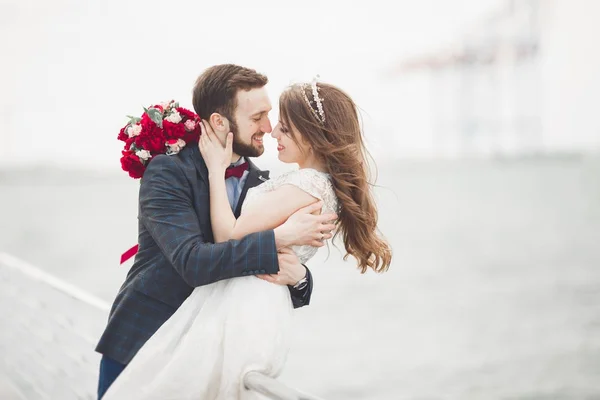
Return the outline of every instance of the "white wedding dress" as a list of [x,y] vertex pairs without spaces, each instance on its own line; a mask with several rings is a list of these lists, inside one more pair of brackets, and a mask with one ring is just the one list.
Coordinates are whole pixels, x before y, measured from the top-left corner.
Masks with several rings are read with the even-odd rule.
[[[244,388],[243,377],[247,371],[258,371],[273,377],[278,376],[283,368],[290,345],[291,318],[293,309],[288,288],[267,282],[253,276],[225,280],[196,288],[170,319],[148,340],[106,393],[102,400],[239,400],[262,399],[262,396]],[[280,176],[249,190],[242,209],[252,202],[259,201],[262,193],[274,190],[282,185],[289,184],[296,186],[324,202],[323,212],[337,211],[337,199],[328,175],[312,169],[301,169]],[[316,253],[317,249],[310,246],[300,246],[293,249],[303,264]]]

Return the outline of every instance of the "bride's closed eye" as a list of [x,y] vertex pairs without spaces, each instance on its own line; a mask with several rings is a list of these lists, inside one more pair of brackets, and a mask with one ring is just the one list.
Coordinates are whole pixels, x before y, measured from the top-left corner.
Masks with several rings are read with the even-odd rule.
[[279,121],[280,127],[281,132],[288,135],[289,131],[283,123],[284,122]]

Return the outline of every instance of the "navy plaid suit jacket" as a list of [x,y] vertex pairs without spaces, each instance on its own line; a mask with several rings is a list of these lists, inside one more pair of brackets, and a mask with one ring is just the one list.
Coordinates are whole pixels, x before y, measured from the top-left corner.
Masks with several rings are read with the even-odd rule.
[[[139,195],[138,238],[139,249],[134,262],[112,306],[106,328],[97,346],[96,351],[122,364],[128,364],[141,347],[180,306],[196,287],[212,283],[224,279],[259,274],[273,274],[279,271],[273,230],[250,234],[242,239],[214,244],[210,220],[208,172],[197,146],[193,145],[183,149],[177,156],[158,155],[149,163],[141,183]],[[239,216],[241,205],[249,188],[259,184],[268,177],[268,172],[259,170],[250,162],[249,174],[241,194],[235,214]],[[309,304],[312,289],[312,277],[308,271],[309,285],[303,290],[290,289],[294,308]]]

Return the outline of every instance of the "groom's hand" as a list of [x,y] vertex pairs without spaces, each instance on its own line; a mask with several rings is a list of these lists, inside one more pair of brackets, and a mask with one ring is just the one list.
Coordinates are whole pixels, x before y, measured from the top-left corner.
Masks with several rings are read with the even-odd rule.
[[308,245],[316,247],[320,247],[324,245],[324,241],[332,237],[332,232],[335,228],[334,222],[338,215],[332,213],[317,215],[312,214],[320,211],[322,207],[322,202],[316,202],[297,211],[289,217],[286,222],[274,230],[277,250],[294,245]]
[[294,286],[307,275],[306,267],[302,265],[294,252],[288,248],[284,248],[278,251],[278,261],[280,270],[278,274],[273,274],[257,275],[259,278],[275,284]]

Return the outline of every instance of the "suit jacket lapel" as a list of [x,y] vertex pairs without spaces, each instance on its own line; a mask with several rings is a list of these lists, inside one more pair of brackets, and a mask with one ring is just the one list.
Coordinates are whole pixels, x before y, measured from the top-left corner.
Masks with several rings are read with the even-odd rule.
[[[204,185],[208,191],[209,180],[208,179],[208,170],[199,150],[197,143],[190,143],[189,146],[183,149],[180,154],[183,157],[185,157],[188,168],[192,166],[189,163],[193,164],[196,174],[198,185]],[[214,242],[210,220],[209,199],[208,192],[205,196],[201,196],[199,199],[193,200],[202,232],[207,242]]]
[[236,218],[240,217],[242,205],[249,189],[258,185],[269,179],[269,171],[261,171],[253,162],[246,158],[249,165],[248,175],[241,193],[234,214]]
[[196,143],[192,143],[190,147],[191,147],[190,157],[192,158],[196,169],[199,175],[205,182],[208,186],[209,181],[208,178],[208,170]]

